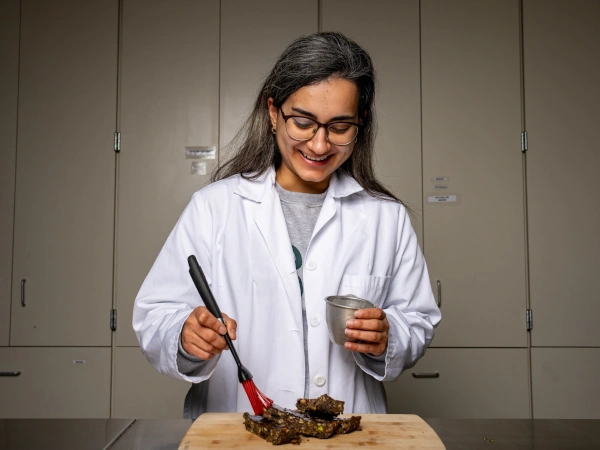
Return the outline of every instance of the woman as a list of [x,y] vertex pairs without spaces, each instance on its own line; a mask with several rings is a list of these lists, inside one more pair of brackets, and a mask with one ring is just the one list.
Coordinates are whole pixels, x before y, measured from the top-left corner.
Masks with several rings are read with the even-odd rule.
[[[297,39],[284,51],[264,83],[249,119],[233,144],[234,154],[214,175],[214,183],[195,193],[167,240],[135,300],[133,326],[145,356],[162,373],[194,383],[185,400],[184,417],[195,418],[204,411],[251,411],[250,404],[237,378],[237,368],[232,357],[221,353],[227,347],[222,336],[227,329],[245,366],[253,373],[256,385],[280,406],[293,408],[299,397],[315,398],[325,393],[345,403],[345,413],[386,413],[384,381],[393,381],[425,353],[441,316],[432,294],[426,265],[404,205],[375,180],[372,165],[374,130],[374,72],[369,55],[355,43],[339,33],[319,33]],[[356,311],[355,319],[347,322],[346,335],[357,340],[339,347],[328,340],[324,297],[349,293],[370,301],[377,307]],[[206,310],[188,273],[187,257],[195,254],[226,319],[227,328]]]

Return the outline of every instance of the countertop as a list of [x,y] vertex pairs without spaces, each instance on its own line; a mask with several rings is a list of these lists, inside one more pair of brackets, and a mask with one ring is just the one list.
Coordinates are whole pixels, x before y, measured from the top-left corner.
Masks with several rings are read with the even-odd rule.
[[[0,450],[49,449],[123,450],[127,449],[162,450],[177,450],[182,439],[191,424],[192,420],[134,419],[0,419]],[[600,449],[600,420],[500,419],[424,419],[436,432],[448,450],[500,449],[523,450],[535,449],[556,450],[575,450]]]

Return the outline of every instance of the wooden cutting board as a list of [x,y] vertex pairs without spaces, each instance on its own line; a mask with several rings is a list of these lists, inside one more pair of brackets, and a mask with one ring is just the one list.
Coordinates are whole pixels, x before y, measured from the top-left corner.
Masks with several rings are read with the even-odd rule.
[[[417,415],[407,415],[389,414],[385,415],[371,414],[362,414],[361,429],[345,435],[335,435],[331,438],[322,440],[310,437],[303,437],[300,447],[290,444],[285,444],[285,448],[304,450],[321,449],[333,450],[338,449],[347,449],[359,446],[364,447],[375,447],[379,449],[414,449],[445,450],[444,445],[431,427]],[[244,421],[241,413],[207,413],[200,416],[192,425],[181,442],[178,450],[221,449],[274,449],[273,445],[247,431],[244,426]],[[340,417],[350,417],[345,414]]]

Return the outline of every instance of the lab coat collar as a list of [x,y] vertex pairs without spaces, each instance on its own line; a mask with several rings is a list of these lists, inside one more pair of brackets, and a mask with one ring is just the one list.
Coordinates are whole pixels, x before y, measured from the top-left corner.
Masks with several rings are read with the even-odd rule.
[[[233,192],[252,201],[260,203],[269,191],[274,188],[275,182],[275,171],[274,167],[270,167],[267,171],[255,180],[251,180],[240,177],[240,183]],[[363,190],[359,183],[343,169],[339,169],[332,174],[328,190],[328,197],[339,198],[348,196]]]

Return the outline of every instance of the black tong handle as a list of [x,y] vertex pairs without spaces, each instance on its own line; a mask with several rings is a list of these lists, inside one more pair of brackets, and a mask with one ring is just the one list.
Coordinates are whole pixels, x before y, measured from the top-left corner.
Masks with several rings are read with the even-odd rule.
[[[209,286],[205,276],[195,256],[192,255],[188,257],[189,272],[194,283],[198,291],[208,310],[220,321],[226,326],[226,323]],[[232,354],[238,366],[238,377],[240,382],[252,379],[251,373],[242,365],[226,329],[225,335],[223,335]]]

